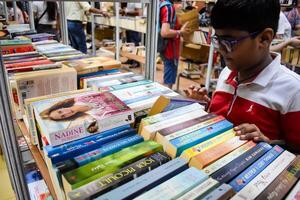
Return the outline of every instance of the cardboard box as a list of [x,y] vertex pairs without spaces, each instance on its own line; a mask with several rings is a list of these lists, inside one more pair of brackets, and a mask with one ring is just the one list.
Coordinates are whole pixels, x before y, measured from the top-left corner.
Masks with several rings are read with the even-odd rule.
[[195,62],[207,63],[208,62],[209,52],[210,47],[207,45],[199,45],[186,43],[184,42],[182,46],[181,52],[180,56],[184,58],[192,60]]

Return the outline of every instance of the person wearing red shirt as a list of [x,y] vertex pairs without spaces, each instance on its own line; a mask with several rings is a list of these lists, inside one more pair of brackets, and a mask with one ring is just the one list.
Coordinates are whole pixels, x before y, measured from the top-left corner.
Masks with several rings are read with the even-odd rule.
[[280,63],[281,59],[279,54],[270,53],[269,48],[277,30],[280,10],[279,0],[218,0],[212,11],[211,18],[212,25],[215,30],[215,34],[212,38],[213,44],[224,58],[227,66],[221,73],[217,85],[215,92],[210,100],[204,88],[199,88],[192,86],[185,91],[188,97],[204,100],[210,104],[209,111],[223,116],[236,125],[235,130],[241,139],[258,141],[273,142],[277,140],[285,141],[287,147],[294,151],[300,151],[300,76],[288,69]]

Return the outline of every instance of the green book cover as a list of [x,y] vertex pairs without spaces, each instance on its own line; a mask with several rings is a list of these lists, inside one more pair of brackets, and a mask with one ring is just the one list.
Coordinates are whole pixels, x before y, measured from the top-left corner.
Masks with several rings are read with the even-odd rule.
[[90,163],[81,167],[63,174],[65,192],[70,191],[88,183],[101,177],[114,172],[121,168],[146,156],[163,150],[161,145],[153,141],[146,141],[136,145],[126,148],[118,152],[105,157],[96,161]]

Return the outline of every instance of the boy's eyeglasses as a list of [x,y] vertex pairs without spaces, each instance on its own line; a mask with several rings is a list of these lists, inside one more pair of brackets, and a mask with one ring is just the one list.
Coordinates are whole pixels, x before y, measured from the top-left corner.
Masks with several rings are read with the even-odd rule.
[[215,48],[218,49],[219,49],[221,45],[225,48],[227,52],[231,52],[233,51],[233,47],[240,42],[246,39],[251,37],[254,38],[261,32],[258,31],[256,32],[250,33],[249,35],[241,37],[237,39],[223,39],[217,36],[216,35],[212,36],[212,42]]

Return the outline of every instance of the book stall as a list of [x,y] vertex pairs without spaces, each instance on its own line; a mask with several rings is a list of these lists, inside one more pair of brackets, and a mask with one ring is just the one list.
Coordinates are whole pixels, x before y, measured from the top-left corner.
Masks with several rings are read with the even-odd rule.
[[[141,75],[124,69],[118,59],[97,55],[92,52],[90,56],[75,49],[67,43],[57,41],[54,34],[44,33],[37,33],[28,26],[11,25],[6,38],[0,40],[1,59],[0,76],[0,99],[1,141],[8,165],[12,183],[17,199],[72,200],[82,200],[91,199],[104,200],[135,199],[139,200],[170,199],[191,200],[195,199],[214,200],[246,200],[285,199],[289,200],[300,199],[300,157],[279,144],[270,144],[266,142],[255,142],[251,140],[241,140],[234,130],[234,123],[220,115],[207,112],[208,105],[204,102],[188,98],[182,94],[174,91],[154,80],[155,72],[156,44],[150,40],[155,40],[157,33],[150,31],[155,25],[157,1],[153,0],[145,1],[148,6],[147,24],[143,26],[143,31],[147,33],[146,42],[146,51],[145,74]],[[205,59],[209,59],[208,65],[212,65],[212,56],[214,47],[210,45],[209,34],[206,29],[196,31],[193,37],[198,37],[202,41],[198,44],[206,47]],[[286,49],[284,58],[298,65],[299,49]],[[108,19],[96,17],[97,23],[117,24],[115,18]],[[125,18],[120,26],[125,26],[131,20]],[[290,58],[291,51],[298,56],[295,61]],[[186,69],[185,74],[189,76],[197,74]],[[184,43],[186,48],[192,48],[193,44]],[[206,87],[209,88],[210,79],[206,78]],[[208,78],[212,70],[208,68]]]

